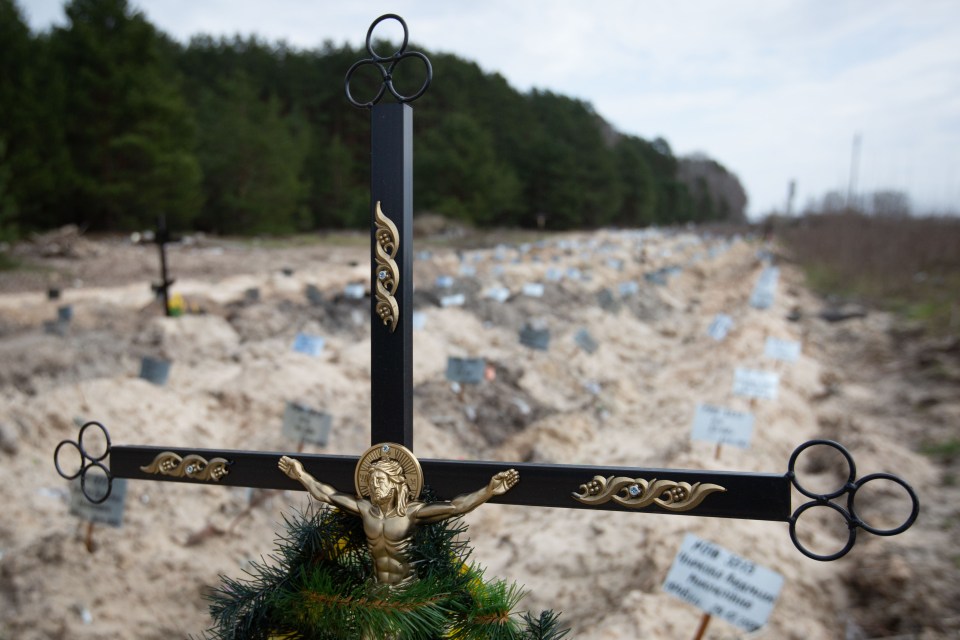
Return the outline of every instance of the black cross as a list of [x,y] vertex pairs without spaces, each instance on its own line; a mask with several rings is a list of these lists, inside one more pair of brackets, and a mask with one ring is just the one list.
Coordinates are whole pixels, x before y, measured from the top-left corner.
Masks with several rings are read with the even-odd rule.
[[158,245],[160,260],[160,273],[161,279],[160,283],[152,285],[155,294],[162,299],[164,308],[165,316],[172,316],[169,301],[169,289],[174,284],[175,280],[168,277],[167,260],[165,246],[172,240],[167,228],[165,217],[161,214],[157,219],[157,229],[154,242]]
[[[880,472],[857,479],[853,458],[839,443],[816,439],[796,448],[784,474],[754,473],[426,459],[421,461],[424,478],[440,499],[448,499],[486,484],[493,474],[512,468],[519,470],[520,484],[490,502],[530,506],[613,510],[788,522],[792,541],[802,553],[817,560],[833,560],[846,554],[854,545],[858,528],[879,535],[896,535],[910,527],[918,515],[919,501],[913,489],[897,476]],[[407,26],[399,16],[388,14],[376,19],[367,32],[366,45],[370,58],[356,62],[346,74],[345,88],[348,101],[371,112],[371,347],[372,371],[371,444],[394,442],[413,449],[412,406],[412,256],[412,107],[408,104],[424,93],[432,80],[432,66],[425,54],[407,51]],[[83,433],[90,428],[106,429],[96,421],[83,426],[77,441],[61,441],[54,455],[58,471],[67,479],[84,478],[92,467],[111,478],[215,484],[225,486],[303,491],[303,486],[277,470],[278,459],[284,455],[296,456],[313,475],[334,486],[352,487],[358,456],[298,454],[128,445],[111,446],[108,434],[106,451],[94,456],[84,448]],[[899,527],[881,530],[860,519],[855,502],[857,491],[868,482],[880,480],[900,484],[912,502],[911,513]],[[835,554],[818,555],[803,546],[796,535],[797,518],[813,507],[833,509],[845,519],[849,530],[847,544]],[[794,473],[798,457],[810,447],[836,448],[845,458],[849,468],[846,481],[832,493],[819,494],[805,488]],[[416,93],[407,97],[396,90],[392,77],[397,64],[406,59],[420,60],[426,68],[426,79]],[[372,37],[375,26],[386,19],[398,21],[405,31],[402,46],[385,58],[373,51]],[[355,70],[368,65],[383,76],[380,88],[370,101],[359,102],[349,88]],[[67,475],[60,466],[59,452],[76,447],[84,461],[76,473]],[[791,486],[810,499],[795,509],[791,506]],[[397,102],[378,104],[386,92],[392,93]],[[157,238],[163,256],[164,227]],[[107,496],[85,496],[101,503]],[[109,453],[110,469],[103,463]]]

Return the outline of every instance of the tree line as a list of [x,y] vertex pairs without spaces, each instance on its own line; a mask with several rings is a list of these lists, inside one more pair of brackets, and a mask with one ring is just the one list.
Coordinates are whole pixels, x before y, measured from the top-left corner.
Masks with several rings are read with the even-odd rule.
[[[217,38],[201,35],[182,45],[161,32],[124,0],[72,0],[65,5],[66,25],[32,34],[15,0],[0,0],[0,237],[74,223],[91,230],[130,230],[153,226],[158,215],[164,215],[170,227],[228,234],[278,234],[324,228],[359,228],[369,223],[369,117],[365,110],[352,108],[343,95],[344,74],[352,63],[368,56],[365,50],[327,43],[309,51],[251,37]],[[449,54],[429,52],[435,79],[427,94],[414,105],[416,212],[431,212],[485,226],[511,226],[562,229],[613,225],[628,226],[743,219],[746,196],[735,175],[705,157],[677,158],[663,138],[647,140],[615,131],[588,103],[544,90],[519,93],[498,73],[484,73],[475,63]],[[413,93],[422,81],[421,62],[402,62],[394,78],[401,92]],[[374,89],[372,77],[358,77],[352,89],[359,99]]]

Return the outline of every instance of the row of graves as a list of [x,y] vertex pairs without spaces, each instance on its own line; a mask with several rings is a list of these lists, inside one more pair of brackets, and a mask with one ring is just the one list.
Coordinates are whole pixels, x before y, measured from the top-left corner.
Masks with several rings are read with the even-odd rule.
[[[115,347],[141,353],[138,374],[90,377],[0,404],[37,431],[21,445],[32,453],[53,450],[54,464],[39,468],[36,455],[14,457],[7,466],[3,498],[26,535],[4,534],[4,590],[15,603],[4,623],[15,637],[180,637],[208,627],[207,605],[215,615],[210,637],[445,637],[464,628],[480,637],[705,637],[709,625],[751,633],[767,628],[777,637],[828,637],[837,613],[820,585],[826,574],[817,562],[844,558],[863,535],[903,533],[917,517],[919,505],[912,487],[891,473],[858,474],[851,453],[835,442],[817,439],[807,400],[816,390],[817,362],[804,356],[803,336],[787,319],[777,266],[755,241],[670,231],[607,231],[465,252],[412,249],[409,170],[412,123],[411,96],[398,95],[386,70],[411,54],[430,68],[426,56],[404,50],[382,59],[370,45],[372,31],[392,14],[376,20],[367,35],[370,58],[350,68],[347,99],[370,110],[373,129],[370,261],[211,283],[220,302],[206,312],[156,318]],[[361,64],[384,70],[384,85],[372,103],[358,103],[350,93],[350,75]],[[172,283],[161,242],[163,309],[169,311],[173,293],[197,298],[203,283]],[[868,483],[890,485],[898,500],[854,501]],[[83,327],[47,333],[67,350],[83,338]],[[54,472],[68,480],[69,492],[57,487]],[[387,89],[399,102],[376,104]]]

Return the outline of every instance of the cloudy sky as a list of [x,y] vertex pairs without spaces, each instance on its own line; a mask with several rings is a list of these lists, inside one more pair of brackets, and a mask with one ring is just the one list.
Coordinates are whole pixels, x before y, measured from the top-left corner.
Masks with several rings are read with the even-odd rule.
[[[955,0],[726,0],[658,1],[646,0],[455,1],[233,0],[130,0],[160,29],[185,43],[194,34],[254,34],[302,48],[318,47],[325,41],[361,45],[372,20],[385,13],[400,13],[409,24],[411,41],[432,51],[451,52],[476,62],[487,72],[499,72],[519,91],[540,88],[583,99],[620,131],[648,138],[664,136],[678,155],[704,152],[737,174],[749,194],[751,215],[784,208],[789,181],[796,180],[795,209],[831,190],[849,190],[855,135],[860,137],[856,192],[895,189],[906,191],[919,211],[960,211],[960,3]],[[64,23],[62,0],[18,0],[35,31]],[[386,22],[376,36],[395,35]]]

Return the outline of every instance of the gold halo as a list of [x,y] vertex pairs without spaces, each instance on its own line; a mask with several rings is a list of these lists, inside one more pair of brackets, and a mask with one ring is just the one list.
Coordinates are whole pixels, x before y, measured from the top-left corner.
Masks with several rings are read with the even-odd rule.
[[381,443],[372,446],[361,456],[355,469],[355,487],[358,497],[369,498],[370,494],[368,485],[370,464],[380,459],[390,459],[395,460],[403,467],[405,480],[410,492],[410,500],[414,501],[419,497],[423,484],[423,475],[419,461],[411,451],[402,445],[391,443]]

